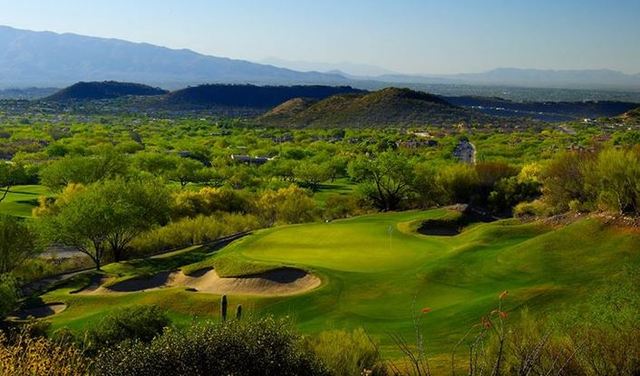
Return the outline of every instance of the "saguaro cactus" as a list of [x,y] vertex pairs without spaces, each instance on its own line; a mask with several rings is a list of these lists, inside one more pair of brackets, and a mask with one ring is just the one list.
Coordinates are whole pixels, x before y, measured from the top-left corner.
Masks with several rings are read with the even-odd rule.
[[227,315],[227,311],[228,305],[227,296],[225,295],[224,294],[221,298],[220,310],[220,314],[222,321],[226,321]]

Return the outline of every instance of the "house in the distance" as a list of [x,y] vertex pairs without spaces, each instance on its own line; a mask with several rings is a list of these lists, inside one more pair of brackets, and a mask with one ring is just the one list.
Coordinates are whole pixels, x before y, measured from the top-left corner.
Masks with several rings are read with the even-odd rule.
[[429,147],[434,147],[438,145],[438,142],[435,140],[409,140],[405,141],[397,141],[395,145],[399,148],[409,149],[413,149]]
[[231,158],[234,162],[242,163],[250,165],[260,165],[264,164],[270,160],[270,158],[266,157],[257,156],[255,157],[247,155],[233,154],[232,153]]
[[476,164],[476,150],[475,146],[471,143],[469,141],[466,137],[462,137],[456,146],[453,153],[454,157],[459,160],[458,161],[469,164]]

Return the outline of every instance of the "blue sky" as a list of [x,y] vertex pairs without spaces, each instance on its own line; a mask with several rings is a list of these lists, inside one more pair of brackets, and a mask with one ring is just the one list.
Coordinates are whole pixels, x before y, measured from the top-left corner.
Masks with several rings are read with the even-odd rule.
[[7,0],[0,0],[0,24],[26,29],[65,32],[146,42],[176,48],[188,48],[202,53],[258,61],[268,57],[317,62],[349,62],[369,64],[404,73],[444,73],[477,72],[499,67],[558,69],[586,69],[609,68],[631,73],[640,73],[640,0],[481,0],[432,1],[428,0],[253,0]]

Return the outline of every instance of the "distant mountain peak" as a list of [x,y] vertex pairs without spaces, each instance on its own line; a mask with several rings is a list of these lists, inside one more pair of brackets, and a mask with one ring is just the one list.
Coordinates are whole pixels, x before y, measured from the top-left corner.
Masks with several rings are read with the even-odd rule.
[[187,49],[172,49],[145,43],[135,43],[117,39],[91,37],[68,33],[63,34],[22,30],[0,25],[0,83],[6,87],[51,86],[66,86],[81,81],[100,81],[111,80],[127,82],[139,82],[150,85],[174,88],[206,82],[229,83],[278,84],[343,84],[348,81],[342,75],[313,72],[299,72],[288,69],[227,58],[203,55]]

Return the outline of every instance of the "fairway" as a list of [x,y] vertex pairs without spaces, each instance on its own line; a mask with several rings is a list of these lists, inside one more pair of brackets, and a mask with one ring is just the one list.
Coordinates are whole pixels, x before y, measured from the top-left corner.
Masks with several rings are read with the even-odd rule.
[[40,185],[20,185],[11,187],[11,188],[7,196],[0,204],[0,214],[12,215],[22,217],[31,217],[32,213],[32,209],[38,205],[38,197],[43,196],[50,196],[51,194],[48,188]]
[[[639,234],[603,224],[595,219],[582,219],[567,225],[557,226],[508,220],[470,225],[456,236],[430,236],[418,234],[416,230],[425,219],[449,218],[457,214],[449,210],[439,209],[428,211],[378,214],[331,222],[279,227],[259,231],[236,241],[216,253],[211,253],[194,248],[166,259],[110,265],[104,269],[116,278],[123,279],[181,268],[186,274],[213,266],[221,277],[235,277],[267,271],[285,266],[303,269],[320,278],[323,284],[310,291],[290,296],[230,295],[230,305],[242,304],[249,315],[292,315],[303,332],[316,332],[333,328],[362,328],[380,340],[386,354],[395,354],[388,333],[399,333],[411,340],[415,331],[413,319],[425,306],[433,310],[420,320],[430,347],[443,353],[451,348],[464,332],[497,304],[498,295],[505,290],[510,291],[505,307],[511,311],[526,306],[532,311],[544,314],[584,300],[594,288],[626,266],[640,263]],[[175,287],[120,294],[69,294],[89,283],[85,277],[43,296],[44,302],[61,302],[67,304],[67,309],[51,318],[53,329],[67,325],[75,329],[83,328],[112,309],[135,304],[157,304],[169,310],[177,324],[186,324],[195,318],[217,315],[219,296]]]

